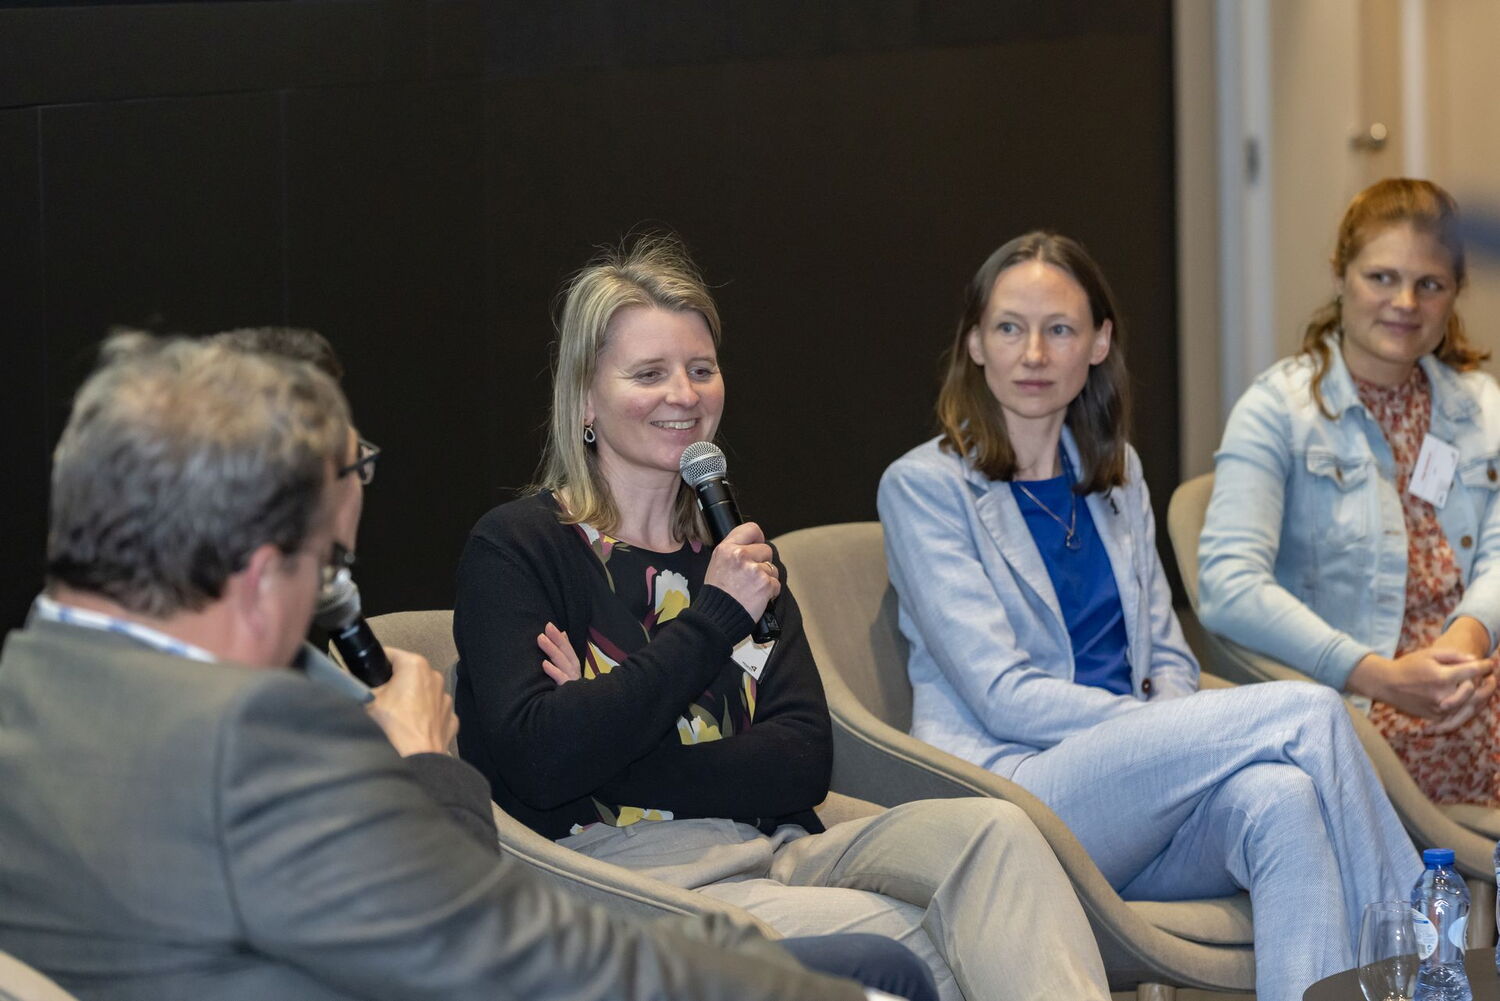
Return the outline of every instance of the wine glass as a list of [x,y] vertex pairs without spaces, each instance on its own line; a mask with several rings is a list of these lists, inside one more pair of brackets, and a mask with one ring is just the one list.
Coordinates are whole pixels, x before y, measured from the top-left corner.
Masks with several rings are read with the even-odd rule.
[[1417,946],[1409,904],[1403,901],[1379,901],[1368,904],[1364,910],[1358,945],[1358,979],[1366,1001],[1410,1001],[1414,990],[1418,963]]

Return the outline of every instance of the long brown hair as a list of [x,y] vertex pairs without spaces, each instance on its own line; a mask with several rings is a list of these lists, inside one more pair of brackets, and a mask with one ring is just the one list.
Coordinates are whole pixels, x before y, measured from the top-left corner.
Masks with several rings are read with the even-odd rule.
[[[536,490],[550,489],[565,506],[564,524],[588,523],[606,534],[616,529],[621,516],[609,486],[599,468],[595,448],[583,441],[585,402],[615,315],[625,307],[642,306],[680,312],[697,312],[705,321],[717,351],[722,332],[715,300],[682,242],[672,234],[646,233],[619,247],[607,249],[573,277],[564,291],[553,366],[553,400],[546,447]],[[673,532],[680,540],[706,540],[708,536],[693,489],[683,484],[674,503]]]
[[[1379,232],[1397,224],[1406,224],[1435,238],[1449,253],[1458,290],[1466,285],[1466,260],[1459,229],[1458,207],[1451,194],[1436,184],[1425,179],[1386,178],[1359,192],[1350,203],[1339,225],[1336,245],[1330,261],[1335,278],[1344,278],[1350,263]],[[1312,357],[1314,369],[1310,388],[1315,402],[1326,417],[1333,418],[1320,391],[1332,360],[1328,334],[1342,342],[1342,297],[1336,296],[1313,314],[1304,332],[1301,352]],[[1459,371],[1472,370],[1491,355],[1468,340],[1462,319],[1455,308],[1450,314],[1444,336],[1433,353],[1440,361]]]
[[1065,420],[1077,441],[1081,468],[1075,491],[1085,495],[1125,484],[1129,417],[1129,379],[1123,359],[1124,330],[1114,298],[1100,268],[1077,241],[1054,233],[1036,230],[1005,243],[988,257],[966,287],[963,309],[952,345],[946,356],[945,373],[936,408],[942,435],[939,447],[962,456],[971,456],[976,468],[992,480],[1012,480],[1018,465],[1000,404],[986,382],[983,370],[970,356],[967,344],[969,332],[979,326],[998,275],[1017,264],[1034,259],[1055,266],[1071,275],[1085,291],[1096,331],[1108,320],[1113,328],[1113,343],[1103,362],[1091,366],[1083,389],[1068,406]]

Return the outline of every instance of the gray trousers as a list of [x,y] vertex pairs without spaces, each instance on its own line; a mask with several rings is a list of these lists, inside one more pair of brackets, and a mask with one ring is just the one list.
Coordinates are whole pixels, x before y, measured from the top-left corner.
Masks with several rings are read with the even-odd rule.
[[1065,874],[1044,839],[1017,806],[977,797],[913,802],[812,835],[788,826],[771,838],[727,820],[682,820],[638,823],[622,829],[598,825],[559,842],[596,858],[622,865],[745,908],[786,936],[867,931],[898,939],[930,965],[944,1001],[1003,999],[1101,1000],[1109,997],[1104,970],[1089,924]]
[[1194,899],[1248,890],[1253,904],[1258,999],[1262,1001],[1296,1001],[1313,981],[1352,967],[1363,907],[1380,899],[1406,900],[1422,866],[1350,723],[1343,701],[1328,687],[1293,681],[1208,691],[1153,704],[1070,737],[1021,763],[1011,778],[1046,802],[1072,830],[1108,879],[1127,899]]

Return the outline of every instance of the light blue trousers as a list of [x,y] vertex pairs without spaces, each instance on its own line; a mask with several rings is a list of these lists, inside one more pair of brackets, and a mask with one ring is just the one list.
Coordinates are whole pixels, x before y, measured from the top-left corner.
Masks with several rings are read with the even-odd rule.
[[1328,687],[1298,682],[1275,682],[1206,692],[1153,704],[1080,733],[1024,761],[1011,778],[1046,802],[1073,830],[1112,885],[1127,899],[1194,899],[1248,890],[1253,906],[1258,999],[1262,1001],[1297,1001],[1311,982],[1353,966],[1362,910],[1369,901],[1407,898],[1422,866],[1350,723],[1343,701]]

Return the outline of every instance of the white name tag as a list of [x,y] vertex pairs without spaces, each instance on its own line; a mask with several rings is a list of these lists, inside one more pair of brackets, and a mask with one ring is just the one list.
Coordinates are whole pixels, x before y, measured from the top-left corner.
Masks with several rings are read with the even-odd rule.
[[1430,435],[1425,437],[1409,482],[1409,491],[1418,498],[1425,500],[1438,508],[1444,507],[1458,464],[1459,454],[1455,447]]
[[756,644],[750,636],[746,636],[732,651],[731,657],[751,678],[758,682],[776,642],[772,640],[762,644]]

